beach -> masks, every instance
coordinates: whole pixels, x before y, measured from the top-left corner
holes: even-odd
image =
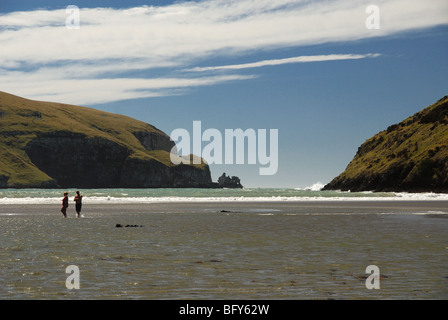
[[[200,201],[140,203],[136,201],[131,203],[85,202],[81,218],[77,220],[73,202],[68,209],[68,219],[62,217],[59,204],[3,203],[0,207],[0,283],[0,299],[245,299],[301,300],[316,299],[448,299],[448,201],[405,200],[374,201]],[[67,266],[76,266],[79,271],[79,289],[69,289],[66,284],[71,275],[67,270]],[[377,267],[380,273],[378,289],[368,289],[368,283],[373,283],[366,268],[373,265]]]

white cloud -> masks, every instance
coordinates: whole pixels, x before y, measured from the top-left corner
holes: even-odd
[[[80,104],[95,104],[128,99],[155,97],[180,94],[189,88],[214,85],[230,81],[238,81],[252,79],[254,76],[227,75],[192,78],[151,78],[151,79],[139,78],[84,79],[56,78],[51,72],[30,74],[23,72],[1,72],[0,79],[0,83],[5,83],[1,90],[13,93],[20,92],[26,92],[26,97],[32,99]]]
[[[380,56],[380,54],[333,54],[329,55],[302,56],[290,58],[278,59],[265,60],[252,63],[239,64],[233,65],[216,66],[208,67],[197,67],[189,69],[183,71],[193,71],[200,72],[204,71],[227,70],[238,70],[251,68],[255,68],[267,66],[275,66],[279,65],[295,63],[316,62],[330,61],[347,60],[353,60],[367,58],[374,58]]]
[[[302,0],[205,0],[180,2],[165,6],[146,6],[128,9],[98,8],[80,8],[80,29],[70,30],[65,27],[66,10],[41,10],[0,14],[0,66],[3,70],[0,80],[2,90],[34,98],[56,97],[63,102],[80,104],[100,100],[110,101],[114,99],[140,97],[149,92],[155,95],[178,93],[191,87],[247,79],[237,74],[233,78],[209,79],[180,79],[176,77],[160,77],[160,70],[164,70],[168,76],[173,70],[192,69],[200,61],[216,56],[233,56],[255,51],[342,41],[350,41],[388,35],[410,30],[435,26],[448,23],[448,0],[375,0],[381,11],[381,30],[368,30],[365,26],[365,8],[371,4],[371,0],[324,0],[320,1]],[[221,68],[232,70],[258,66],[296,62],[271,59],[252,65],[235,65]],[[88,98],[81,90],[89,90],[89,86],[82,83],[96,86],[97,92],[106,96],[99,98]],[[145,79],[137,79],[130,73],[146,69]],[[116,82],[126,83],[126,90],[115,87]],[[169,90],[164,84],[170,80]]]

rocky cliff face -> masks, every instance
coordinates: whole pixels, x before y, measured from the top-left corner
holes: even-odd
[[[129,149],[113,141],[98,137],[89,138],[83,134],[64,131],[57,131],[44,134],[40,134],[26,145],[25,150],[31,161],[41,170],[51,177],[62,187],[98,188],[115,187],[120,186],[121,171],[123,164],[130,153]]]
[[[0,188],[16,187],[20,188],[34,187],[57,188],[55,187],[100,188],[206,187],[211,185],[211,177],[208,165],[173,165],[169,160],[169,153],[174,144],[165,133],[147,124],[127,117],[111,114],[87,108],[43,102],[32,101],[0,92]]]
[[[0,175],[0,188],[5,188],[7,185],[8,177],[5,175]]]
[[[210,171],[192,167],[187,165],[180,165],[173,167],[168,167],[154,160],[147,161],[139,159],[127,158],[122,167],[120,186],[126,188],[135,188],[139,187],[148,188],[160,187],[165,188],[192,188],[201,187],[206,188],[211,185],[211,178]]]
[[[418,192],[448,192],[448,95],[437,102],[398,124],[393,125],[369,139],[359,147],[357,154],[344,172],[324,187],[324,190],[379,191]]]
[[[133,132],[134,136],[137,138],[147,151],[159,150],[163,150],[171,153],[172,148],[176,145],[174,142],[170,140],[169,136],[156,132],[146,132]]]

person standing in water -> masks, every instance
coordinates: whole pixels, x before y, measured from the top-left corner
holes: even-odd
[[[82,206],[82,196],[79,191],[76,191],[76,195],[74,199],[75,203],[76,213],[77,211],[77,217],[80,218]]]
[[[66,211],[69,205],[68,200],[68,192],[64,192],[64,197],[62,201],[62,207],[61,211],[63,215],[66,219],[66,216],[67,218]]]

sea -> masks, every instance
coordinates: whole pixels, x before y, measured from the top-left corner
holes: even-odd
[[[141,203],[182,202],[252,202],[256,201],[267,202],[322,201],[379,201],[386,200],[390,201],[441,200],[448,201],[448,194],[436,193],[417,193],[365,192],[321,191],[318,185],[304,188],[257,188],[229,189],[202,189],[198,188],[166,189],[93,189],[81,190],[85,201],[96,204],[105,203]],[[69,196],[73,197],[78,189],[0,189],[0,204],[44,204],[59,203],[65,191],[69,192]]]
[[[448,194],[424,193],[389,193],[324,191],[311,187],[303,188],[185,189],[90,189],[80,190],[84,197],[81,218],[77,218],[73,198],[77,189],[0,189],[0,300],[69,300],[73,299],[100,300],[261,300],[448,299]],[[68,219],[62,216],[60,209],[64,190],[69,192]]]

